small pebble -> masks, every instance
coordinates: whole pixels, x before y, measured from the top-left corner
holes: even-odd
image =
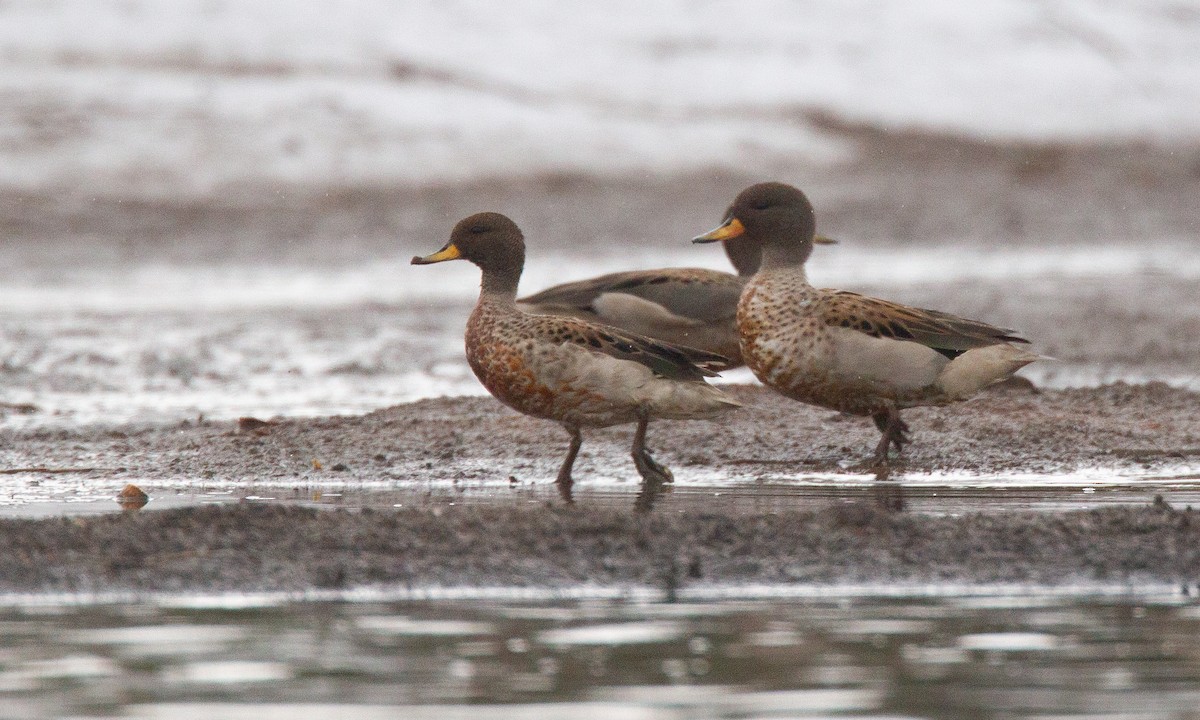
[[[122,508],[128,510],[136,510],[145,506],[149,500],[149,496],[139,487],[133,484],[127,484],[120,492],[117,497],[117,501]]]

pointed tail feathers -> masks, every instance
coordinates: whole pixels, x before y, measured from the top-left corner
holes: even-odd
[[[972,395],[988,385],[1006,378],[1024,366],[1039,360],[1050,359],[1009,343],[1001,343],[969,350],[953,360],[941,371],[938,382],[946,396],[952,400],[962,400]]]
[[[694,381],[682,382],[657,379],[644,389],[647,395],[646,404],[654,417],[673,419],[687,419],[708,418],[736,408],[743,407],[741,403],[735,400],[718,388],[703,381]]]

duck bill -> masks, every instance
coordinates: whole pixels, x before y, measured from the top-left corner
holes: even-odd
[[[414,265],[424,265],[437,263],[461,258],[461,254],[459,250],[452,242],[437,252],[426,256],[414,256],[410,262]]]
[[[693,243],[708,243],[727,240],[741,236],[745,232],[745,228],[741,222],[735,217],[731,217],[718,227],[707,233],[693,238]]]
[[[828,245],[832,245],[839,244],[839,240],[822,235],[818,234],[814,236],[813,241],[815,244]]]

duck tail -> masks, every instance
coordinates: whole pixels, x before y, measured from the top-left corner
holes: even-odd
[[[702,380],[684,382],[659,380],[659,384],[651,391],[648,404],[651,414],[656,417],[668,419],[698,419],[709,418],[742,406],[740,402],[732,398],[720,389]]]
[[[963,400],[985,387],[1008,377],[1021,368],[1035,361],[1047,359],[1043,356],[1007,342],[970,349],[947,364],[938,378],[938,382],[946,396],[952,400]]]

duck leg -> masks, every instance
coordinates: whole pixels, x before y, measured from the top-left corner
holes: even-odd
[[[556,479],[556,484],[563,500],[568,504],[574,504],[572,488],[573,484],[572,469],[582,443],[582,437],[579,427],[570,425],[565,426],[571,437],[569,448]]]
[[[639,417],[637,428],[635,432],[631,453],[632,458],[639,473],[646,482],[666,483],[673,482],[673,475],[669,469],[653,460],[645,445],[646,434],[650,417],[644,415]]]
[[[886,410],[873,414],[872,419],[882,435],[879,443],[876,448],[873,461],[877,465],[884,466],[888,465],[888,451],[890,445],[894,445],[898,453],[902,452],[903,446],[909,442],[909,427],[900,417],[899,410],[893,406],[889,406]]]

